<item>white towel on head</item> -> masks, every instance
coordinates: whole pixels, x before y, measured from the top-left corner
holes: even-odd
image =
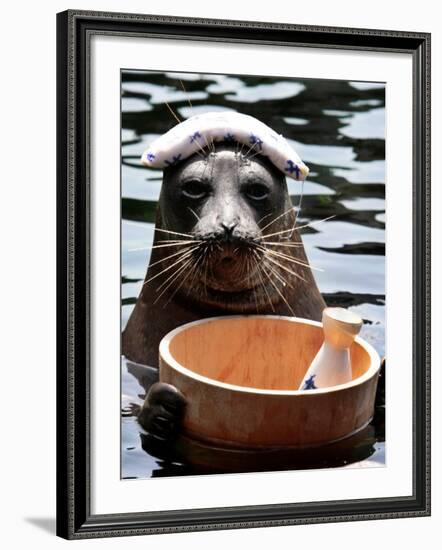
[[[187,158],[198,151],[202,151],[210,142],[230,142],[243,144],[247,148],[243,148],[243,153],[253,154],[258,153],[268,158],[275,166],[289,177],[302,182],[308,174],[309,170],[283,136],[278,134],[264,123],[251,116],[229,111],[230,112],[211,112],[200,115],[196,115],[178,124],[153,142],[147,150],[142,154],[141,161],[144,165],[154,168],[165,168],[173,165]]]

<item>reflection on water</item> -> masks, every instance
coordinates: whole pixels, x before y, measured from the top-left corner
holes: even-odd
[[[138,159],[150,142],[176,124],[166,104],[170,105],[181,119],[213,110],[233,110],[256,117],[287,138],[311,170],[305,185],[288,179],[288,187],[294,204],[298,206],[302,192],[302,206],[299,216],[301,224],[335,215],[333,219],[303,230],[303,239],[310,262],[324,271],[315,271],[315,277],[328,305],[348,307],[365,319],[361,335],[384,356],[385,277],[385,86],[377,83],[316,80],[296,80],[280,78],[124,71],[122,77],[122,320],[124,328],[142,285],[150,252],[136,249],[148,247],[152,242],[156,203],[161,187],[162,171],[143,168]],[[122,478],[132,478],[201,473],[180,465],[165,465],[142,449],[142,429],[128,411],[131,403],[141,403],[144,391],[122,361]],[[385,462],[383,409],[377,411],[372,429],[357,453],[336,464],[321,462],[311,467],[347,466],[352,467],[379,466]]]

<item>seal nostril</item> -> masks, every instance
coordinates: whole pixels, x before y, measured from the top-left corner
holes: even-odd
[[[236,222],[221,222],[221,226],[227,231],[233,231],[237,224]]]
[[[233,222],[221,222],[221,226],[223,227],[225,236],[226,238],[230,238],[233,234],[233,232],[235,228],[237,225],[237,223]]]

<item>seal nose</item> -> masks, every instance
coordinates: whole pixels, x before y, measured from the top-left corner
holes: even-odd
[[[221,225],[224,230],[224,236],[228,241],[232,237],[233,233],[234,230],[237,225],[237,222],[221,222]]]

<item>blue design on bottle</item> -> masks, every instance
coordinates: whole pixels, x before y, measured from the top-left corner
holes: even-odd
[[[147,160],[149,161],[153,161],[155,159],[155,155],[153,153],[149,152],[146,155]]]
[[[316,374],[314,374],[304,381],[304,385],[301,390],[319,389],[315,386],[314,379],[316,376]]]
[[[293,174],[295,171],[296,177],[297,178],[299,178],[300,172],[300,170],[298,166],[291,160],[287,160],[287,164],[288,166],[285,170],[291,174]]]
[[[233,134],[229,133],[227,133],[224,137],[224,141],[230,143],[235,142],[235,136]]]

